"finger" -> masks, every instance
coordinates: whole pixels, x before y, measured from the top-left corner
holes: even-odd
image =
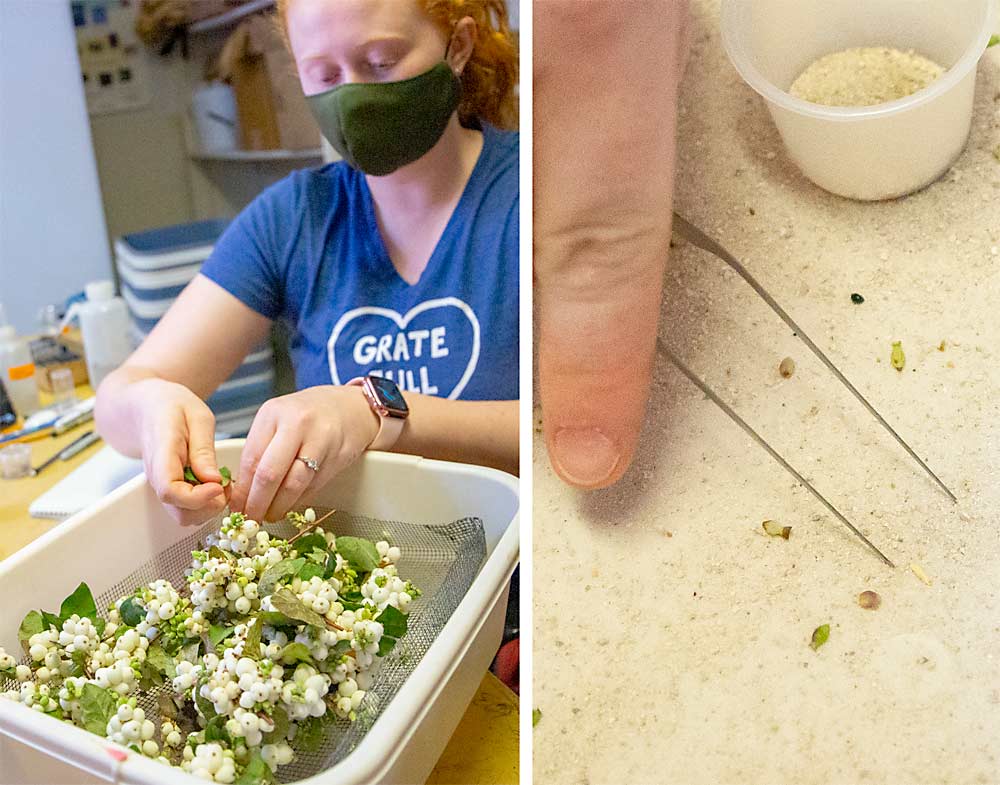
[[[298,454],[315,459],[321,468],[325,465],[327,446],[314,440],[303,444],[293,461],[285,477],[273,499],[265,516],[265,520],[281,520],[289,510],[293,509],[311,487],[315,487],[318,476],[318,471],[314,471],[302,461],[297,459]]]
[[[150,448],[143,451],[149,458],[149,479],[160,500],[165,504],[188,510],[207,511],[209,515],[221,510],[224,505],[224,493],[220,485],[214,483],[194,486],[184,480],[183,469],[188,450],[187,442],[182,433],[180,419],[168,421],[152,431]]]
[[[662,280],[669,244],[672,203],[676,91],[682,59],[662,56],[672,46],[679,46],[685,4],[663,0],[637,0],[633,13],[622,16],[613,3],[543,3],[536,7],[536,58],[534,129],[535,172],[534,211],[536,297],[539,315],[539,372],[546,441],[555,471],[566,481],[585,488],[603,487],[618,480],[632,460],[648,397],[662,294]],[[626,89],[608,75],[629,73]],[[565,156],[567,142],[585,155]],[[582,56],[580,41],[587,41],[587,56]]]
[[[253,480],[259,461],[275,432],[275,421],[269,413],[269,407],[265,404],[255,417],[245,442],[241,455],[239,472],[232,484],[232,492],[230,498],[230,509],[246,513],[246,507]]]
[[[285,481],[294,460],[299,453],[302,442],[299,432],[290,428],[281,428],[270,441],[259,461],[253,476],[245,511],[249,518],[259,521],[267,520],[266,515],[279,488]]]
[[[218,470],[215,449],[215,417],[206,405],[193,405],[185,411],[188,441],[188,462],[197,478],[203,483],[221,483],[222,477]]]

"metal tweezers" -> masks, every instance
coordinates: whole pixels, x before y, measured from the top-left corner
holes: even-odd
[[[942,481],[900,436],[789,315],[746,269],[742,264],[719,244],[675,212],[673,218],[673,231],[693,245],[721,259],[747,282],[754,290],[806,345],[951,499],[957,503],[957,499]],[[800,483],[888,566],[894,567],[894,563],[863,534],[807,480],[776,451],[677,356],[659,337],[657,343],[658,351],[674,364],[681,372]]]

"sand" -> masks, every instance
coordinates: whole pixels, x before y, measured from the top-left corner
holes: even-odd
[[[695,2],[696,30],[680,107],[677,209],[739,256],[960,497],[953,505],[744,283],[713,258],[683,243],[673,251],[660,334],[708,382],[899,565],[893,571],[882,564],[675,369],[659,363],[643,439],[635,465],[617,487],[588,496],[563,486],[549,468],[541,440],[536,438],[534,509],[534,705],[544,713],[534,732],[535,783],[665,783],[767,785],[775,783],[1000,783],[1000,417],[1000,164],[990,153],[1000,141],[1000,56],[993,49],[980,64],[973,129],[968,147],[947,175],[921,192],[893,202],[859,203],[832,196],[808,182],[787,158],[761,99],[742,82],[721,50],[715,2]],[[767,537],[760,528],[766,518],[793,527],[789,540]],[[808,645],[815,627],[830,623],[830,640],[815,653]],[[907,364],[901,374],[890,365],[891,342],[901,341]],[[882,595],[879,610],[863,610],[856,600],[867,589]],[[797,363],[790,379],[777,372],[785,356]],[[920,564],[933,583],[925,586],[907,566]]]

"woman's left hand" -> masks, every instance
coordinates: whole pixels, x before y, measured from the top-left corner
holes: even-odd
[[[230,509],[244,512],[248,518],[259,521],[279,521],[312,488],[321,487],[360,456],[376,437],[379,427],[378,417],[371,409],[360,387],[317,386],[269,400],[258,411],[247,438],[230,502]],[[298,457],[314,459],[319,466],[315,472]]]

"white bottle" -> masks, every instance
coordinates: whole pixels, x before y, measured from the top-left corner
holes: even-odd
[[[39,391],[35,374],[35,368],[28,341],[17,338],[14,327],[7,325],[0,325],[0,373],[4,387],[17,415],[24,419],[40,409]]]
[[[75,316],[79,317],[90,384],[95,391],[101,382],[109,373],[122,364],[133,351],[129,335],[129,319],[126,304],[122,298],[115,296],[112,282],[107,280],[88,283],[85,288],[86,301],[72,305],[64,320],[64,324]]]

